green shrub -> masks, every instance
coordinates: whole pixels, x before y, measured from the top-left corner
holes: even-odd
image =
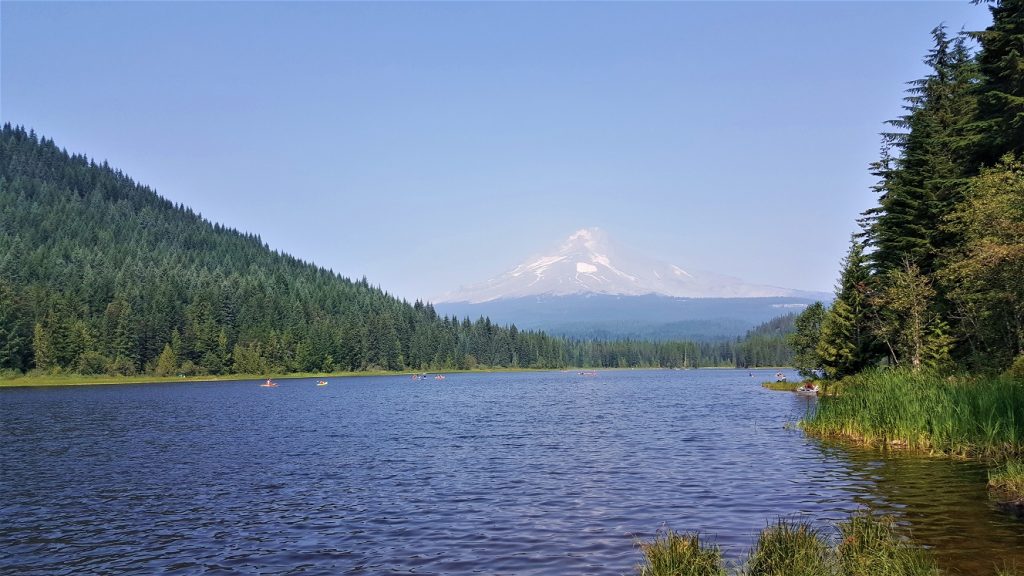
[[[1004,374],[1005,377],[1022,382],[1024,382],[1024,352],[1016,357],[1014,361]]]

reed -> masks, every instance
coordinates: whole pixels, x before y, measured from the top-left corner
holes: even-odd
[[[644,556],[644,563],[638,566],[639,576],[726,576],[721,553],[717,546],[706,546],[701,544],[697,533],[676,533],[669,529],[659,533],[652,542],[638,544]]]
[[[947,378],[894,370],[877,370],[850,377],[839,384],[837,395],[822,399],[814,413],[802,425],[808,433],[824,437],[840,437],[871,445],[958,456],[1002,459],[1024,454],[1024,383],[1006,378]]]

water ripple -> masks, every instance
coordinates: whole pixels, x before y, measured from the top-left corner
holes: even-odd
[[[634,543],[663,527],[700,530],[722,544],[731,559],[743,555],[760,528],[779,515],[798,516],[823,525],[865,505],[898,513],[920,539],[936,549],[944,562],[969,574],[989,574],[996,561],[1024,563],[1024,529],[986,501],[980,467],[947,461],[881,458],[815,442],[782,425],[800,419],[814,400],[760,389],[746,371],[624,371],[584,379],[573,373],[451,375],[442,383],[394,378],[334,379],[329,387],[316,387],[314,380],[287,380],[269,391],[252,382],[0,390],[0,572],[26,574],[232,574],[242,572],[269,574],[628,574],[640,558]]]

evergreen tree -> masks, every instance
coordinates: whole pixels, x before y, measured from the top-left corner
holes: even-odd
[[[168,376],[176,374],[178,366],[177,365],[177,360],[170,344],[168,342],[164,347],[160,355],[157,359],[154,370],[154,374],[158,376]]]
[[[815,302],[806,308],[794,322],[795,330],[788,338],[788,343],[793,350],[794,359],[793,364],[802,375],[809,378],[814,377],[823,364],[817,350],[818,341],[821,337],[821,325],[825,317],[825,306],[820,302]]]
[[[975,107],[973,92],[978,74],[963,34],[950,39],[942,25],[933,30],[934,47],[925,59],[932,72],[924,78],[912,82],[905,100],[905,115],[888,123],[898,131],[885,133],[882,159],[873,165],[873,173],[881,179],[875,190],[880,194],[878,206],[867,211],[861,221],[866,245],[872,250],[868,258],[877,274],[900,268],[908,259],[926,274],[932,273],[938,265],[937,260],[940,252],[957,241],[939,225],[962,198],[968,166],[965,156],[966,131]]]
[[[33,334],[33,344],[34,364],[36,368],[45,371],[50,371],[58,367],[54,358],[52,345],[50,336],[41,323],[37,322],[34,327]]]
[[[850,249],[843,263],[843,267],[834,302],[822,321],[820,336],[816,349],[826,375],[832,379],[855,373],[876,362],[875,341],[870,328],[868,316],[868,295],[870,276],[862,244],[852,240]]]
[[[977,60],[983,80],[978,90],[978,102],[976,118],[972,126],[974,138],[972,143],[973,147],[975,167],[994,166],[1006,154],[1018,156],[1024,153],[1024,0],[997,0],[989,4],[993,22],[986,30],[973,33],[981,47]]]
[[[24,310],[19,298],[17,298],[12,288],[0,280],[0,371],[7,370],[23,371],[27,369],[31,353],[32,333]]]

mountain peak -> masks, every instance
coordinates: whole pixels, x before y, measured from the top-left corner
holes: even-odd
[[[530,259],[507,272],[480,284],[462,287],[439,298],[437,302],[465,302],[478,303],[501,299],[548,295],[552,296],[597,294],[623,296],[652,294],[675,297],[708,298],[779,297],[807,294],[783,288],[747,284],[736,278],[709,273],[691,273],[676,265],[655,260],[618,249],[602,229],[591,227],[577,230],[555,248]]]

